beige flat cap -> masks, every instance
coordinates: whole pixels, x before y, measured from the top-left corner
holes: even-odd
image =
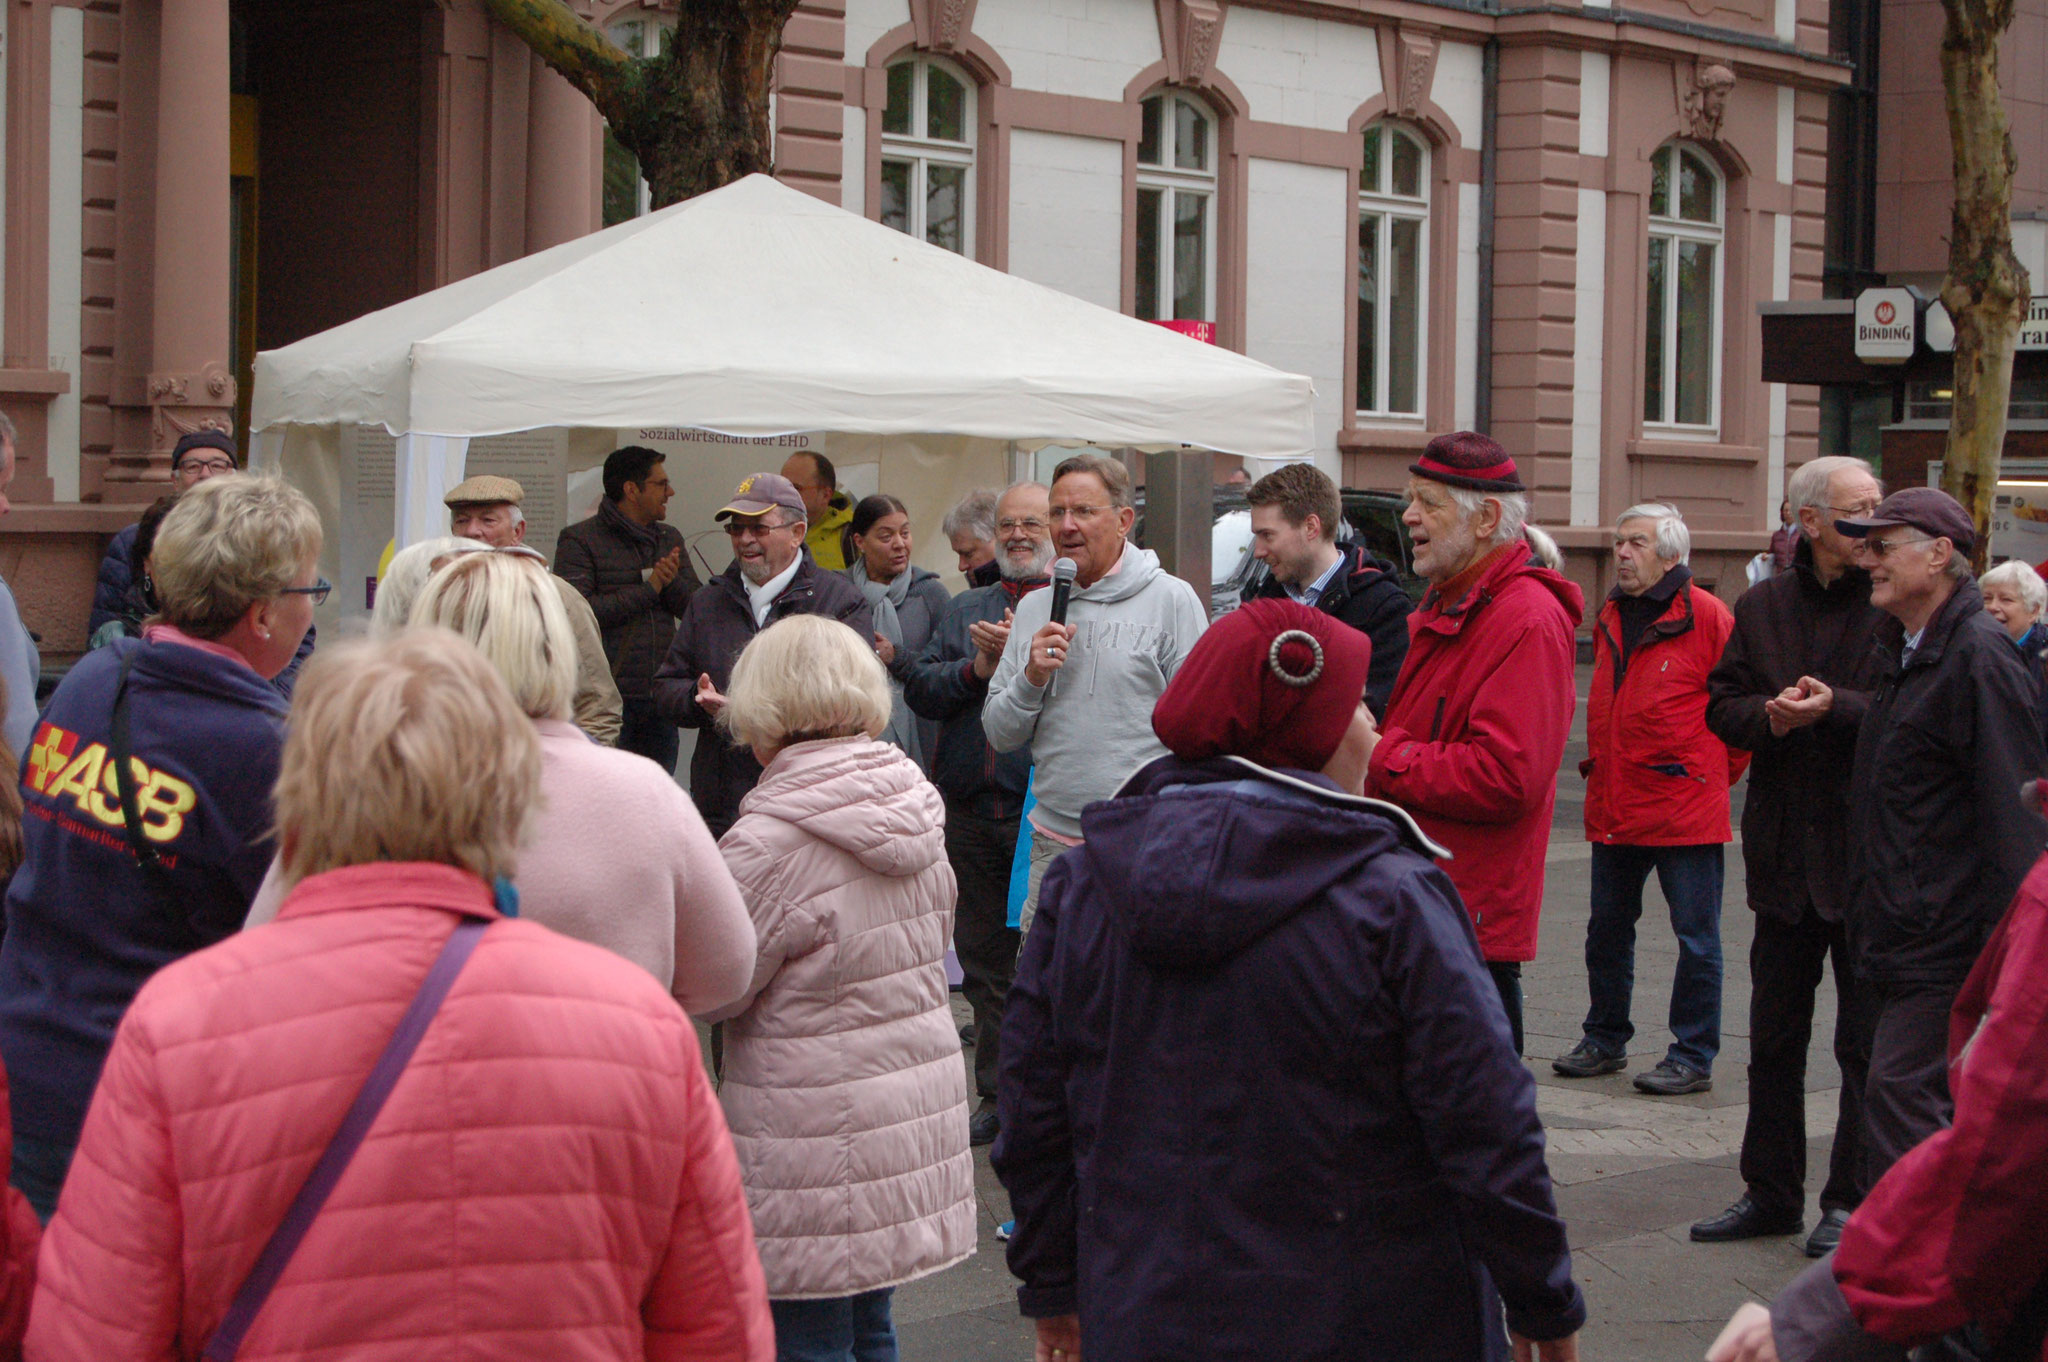
[[[467,479],[450,490],[444,498],[444,504],[451,507],[459,505],[509,503],[517,506],[523,502],[524,489],[517,481],[497,475],[478,475]]]

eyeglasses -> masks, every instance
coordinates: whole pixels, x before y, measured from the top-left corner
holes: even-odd
[[[1032,534],[1036,534],[1049,528],[1047,522],[1036,518],[1027,518],[1023,519],[1004,519],[997,522],[997,528],[1001,534],[1008,535],[1021,531]]]
[[[1871,515],[1878,507],[1880,503],[1874,499],[1859,504],[1853,507],[1842,507],[1827,505],[1826,509],[1836,512],[1844,516],[1858,517]]]
[[[1877,559],[1883,560],[1895,549],[1908,545],[1934,542],[1935,536],[1885,541],[1866,537],[1862,542],[1862,547]]]
[[[1069,519],[1085,524],[1092,522],[1112,508],[1105,506],[1076,506],[1072,507],[1054,507],[1050,509],[1051,520],[1056,523]]]
[[[332,584],[324,578],[319,578],[314,585],[302,587],[290,587],[282,589],[279,594],[300,594],[309,596],[313,605],[317,606],[325,604],[332,589]]]
[[[774,531],[789,527],[785,524],[766,525],[755,523],[743,523],[736,518],[726,523],[724,528],[729,537],[736,539],[751,537],[764,538]]]
[[[231,459],[200,459],[188,457],[180,461],[177,471],[178,476],[187,477],[197,474],[210,476],[233,472],[237,467]]]

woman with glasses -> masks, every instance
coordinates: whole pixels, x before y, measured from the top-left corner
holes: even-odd
[[[7,891],[5,943],[0,945],[0,1049],[11,1082],[15,1139],[12,1179],[46,1220],[53,1210],[103,1058],[129,1001],[156,969],[237,931],[273,852],[270,799],[279,764],[287,702],[270,682],[290,664],[330,586],[316,574],[322,527],[309,500],[280,480],[230,475],[188,489],[160,525],[150,562],[159,610],[134,638],[86,654],[60,685],[38,725],[23,766],[24,862]]]

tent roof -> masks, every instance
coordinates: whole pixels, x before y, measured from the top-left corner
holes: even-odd
[[[481,273],[256,358],[252,427],[292,424],[380,424],[392,431],[471,437],[546,427],[687,426],[747,437],[810,431],[955,434],[1018,440],[1086,440],[1105,445],[1195,445],[1244,456],[1303,457],[1313,448],[1310,381],[972,262],[756,174],[703,196]]]

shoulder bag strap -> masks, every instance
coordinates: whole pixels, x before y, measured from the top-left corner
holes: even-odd
[[[132,766],[129,714],[129,681],[137,650],[131,648],[122,659],[111,718],[108,750],[110,759],[114,764],[117,794],[122,812],[124,834],[132,854],[147,878],[154,872],[161,873],[164,869],[160,852],[150,843],[143,829]]]
[[[458,975],[489,925],[485,919],[465,918],[452,932],[330,1142],[245,1279],[202,1355],[206,1362],[228,1362],[235,1357],[248,1330],[374,1122]]]

